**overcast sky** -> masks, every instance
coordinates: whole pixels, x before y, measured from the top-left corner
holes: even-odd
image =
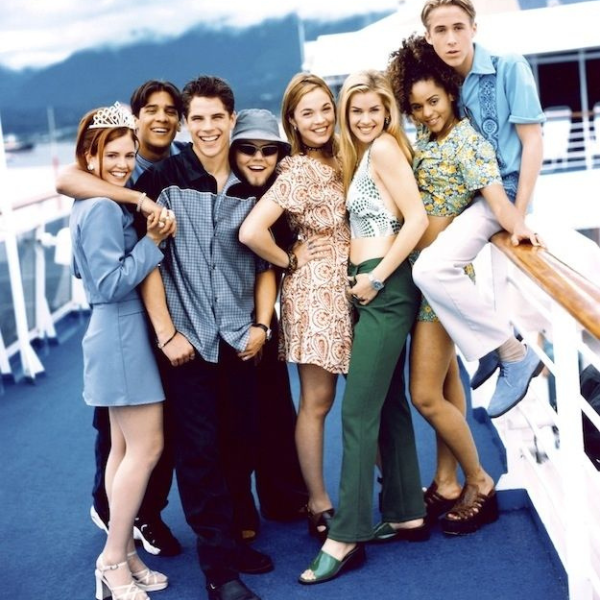
[[[39,67],[61,61],[78,50],[108,44],[119,45],[148,36],[168,36],[177,35],[200,23],[222,23],[230,25],[248,25],[258,23],[266,17],[280,17],[297,9],[301,17],[338,17],[396,7],[399,0],[0,0],[0,64],[17,69],[29,66]]]

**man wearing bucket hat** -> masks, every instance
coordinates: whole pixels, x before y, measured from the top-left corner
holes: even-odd
[[[275,314],[270,324],[265,324],[270,339],[263,348],[263,355],[258,367],[257,407],[258,413],[258,437],[255,471],[256,487],[261,513],[265,518],[280,521],[290,521],[303,518],[308,497],[299,464],[294,438],[296,412],[292,397],[286,364],[277,358],[278,319]],[[250,185],[257,199],[271,186],[276,177],[277,162],[290,153],[290,145],[281,138],[277,119],[270,111],[263,109],[246,109],[239,112],[231,138],[230,157],[231,168],[238,177]],[[250,479],[248,476],[238,495],[234,494],[234,514],[235,524],[243,540],[252,541],[258,533],[259,519],[251,489]],[[273,234],[284,246],[293,243],[294,239],[283,217],[274,225]]]

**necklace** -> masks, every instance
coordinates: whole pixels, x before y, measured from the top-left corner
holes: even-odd
[[[315,152],[322,151],[324,148],[324,146],[318,147],[313,147],[308,145],[303,142],[302,143],[303,149],[306,151],[311,151]]]

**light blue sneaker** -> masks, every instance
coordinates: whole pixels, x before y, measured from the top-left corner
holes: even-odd
[[[488,380],[498,368],[500,364],[500,360],[496,350],[492,350],[492,351],[480,358],[478,367],[470,381],[470,387],[475,390]]]
[[[495,418],[499,417],[507,412],[519,403],[525,396],[532,378],[540,373],[543,367],[543,364],[533,350],[528,346],[526,353],[522,360],[514,362],[500,362],[500,373],[495,391],[490,401],[487,411],[491,418]]]

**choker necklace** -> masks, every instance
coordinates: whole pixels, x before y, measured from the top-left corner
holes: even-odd
[[[323,150],[325,146],[317,147],[313,147],[308,145],[303,142],[302,145],[304,151],[311,151],[316,152],[321,151]]]

